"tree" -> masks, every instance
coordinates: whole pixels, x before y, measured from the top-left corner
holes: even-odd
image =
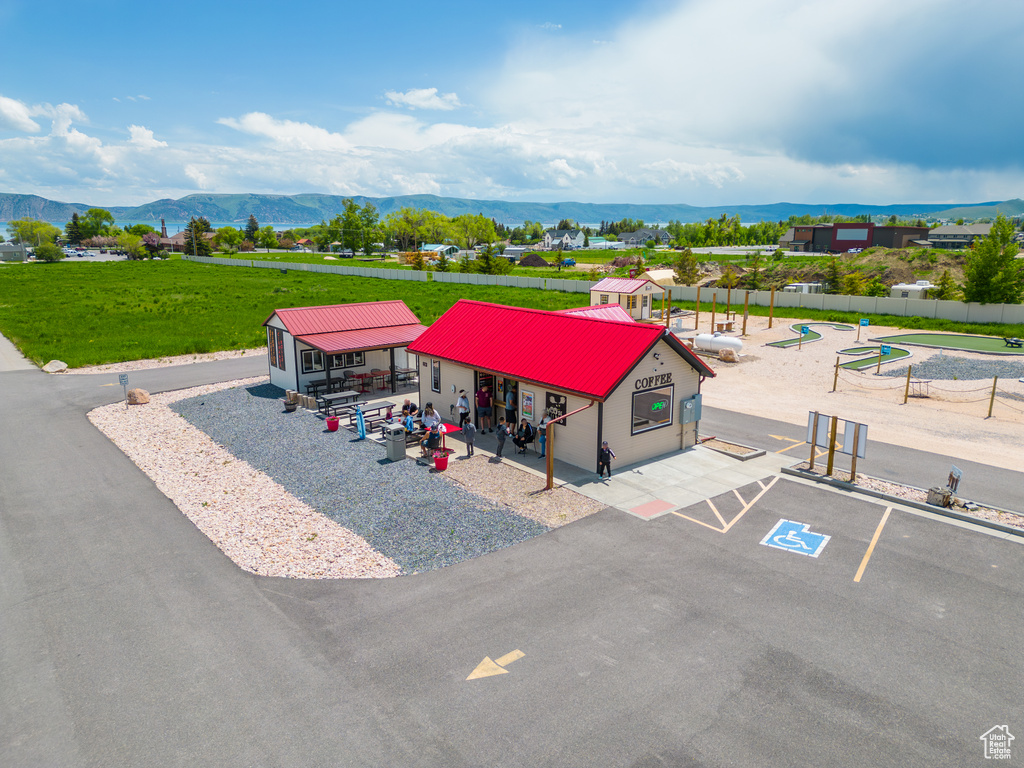
[[[568,219],[561,219],[555,229],[562,230],[570,230],[578,228],[575,221]]]
[[[503,257],[498,255],[497,251],[493,245],[489,245],[480,251],[477,257],[477,263],[478,271],[483,274],[498,275],[506,274],[511,270],[512,266],[510,262]]]
[[[466,250],[471,250],[479,243],[493,243],[497,237],[493,221],[479,214],[475,215],[466,214],[455,217],[452,221],[452,232],[459,245]]]
[[[90,208],[79,220],[79,226],[82,241],[95,237],[108,234],[107,230],[115,221],[113,214],[104,209],[98,208]]]
[[[65,225],[65,238],[69,244],[76,245],[80,245],[82,238],[79,222],[79,217],[77,212],[74,212],[71,220]]]
[[[719,286],[729,289],[735,288],[739,281],[739,276],[732,265],[728,264],[717,282]]]
[[[880,277],[876,276],[869,281],[865,286],[862,293],[863,296],[884,298],[890,296],[890,287],[881,281]]]
[[[117,244],[119,249],[126,252],[130,260],[137,260],[141,259],[145,256],[146,250],[144,246],[143,237],[129,232],[122,232],[117,238]]]
[[[698,260],[690,248],[687,248],[679,253],[675,267],[677,275],[681,283],[687,286],[691,286],[699,280]]]
[[[442,251],[436,264],[436,270],[443,273],[449,271],[452,267],[452,260],[448,258],[447,254]]]
[[[749,289],[757,291],[761,289],[762,285],[762,255],[760,251],[755,251],[750,253],[748,260],[749,269],[748,273],[744,276],[746,285]]]
[[[21,219],[8,222],[7,227],[11,238],[27,245],[40,245],[44,243],[53,243],[60,235],[60,230],[49,223],[32,219]]]
[[[255,244],[260,227],[255,215],[251,214],[248,219],[244,232],[244,239],[249,241]]]
[[[131,234],[141,237],[148,233],[155,233],[156,231],[154,227],[146,224],[136,224],[131,226],[125,225],[124,227],[124,231]]]
[[[409,259],[410,264],[415,271],[425,271],[425,262],[423,253],[420,251],[415,251]]]
[[[1024,260],[1015,259],[1019,249],[1014,239],[1013,224],[1000,213],[992,227],[989,235],[975,244],[973,252],[968,255],[964,270],[965,281],[963,289],[965,302],[1020,304],[1024,293]]]
[[[961,299],[961,292],[955,281],[951,275],[948,269],[944,270],[937,283],[935,288],[929,292],[929,297],[938,300],[948,300],[955,301]]]
[[[212,231],[209,221],[203,217],[198,218],[193,217],[190,221],[185,230],[185,237],[183,249],[185,253],[203,256],[210,256],[210,241],[202,234]]]
[[[838,260],[836,256],[832,256],[829,261],[826,271],[826,281],[825,292],[829,294],[838,294],[841,288],[842,274],[841,273]]]
[[[851,272],[842,277],[841,284],[841,294],[846,295],[858,296],[862,295],[866,287],[866,280],[863,274],[856,272]]]
[[[268,253],[272,247],[273,248],[278,246],[278,244],[275,232],[272,225],[267,225],[259,230],[257,234],[258,242],[261,247],[265,247]]]
[[[236,227],[226,226],[217,229],[212,242],[213,247],[218,250],[222,250],[226,248],[233,248],[237,249],[243,241],[247,239],[246,233]],[[254,242],[250,238],[248,242]]]
[[[142,237],[143,244],[146,249],[151,255],[160,250],[159,243],[159,237],[156,232],[145,233]]]
[[[37,261],[52,263],[60,260],[64,258],[64,253],[62,249],[52,242],[45,242],[36,246],[34,250],[34,255]]]

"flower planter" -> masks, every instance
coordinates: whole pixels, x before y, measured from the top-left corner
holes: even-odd
[[[438,471],[443,471],[447,469],[448,463],[448,455],[442,455],[435,457],[434,462],[435,469]]]
[[[297,407],[297,402],[292,402],[284,401],[284,408],[286,413],[292,413],[296,411]]]
[[[337,432],[339,425],[339,417],[330,416],[326,418],[327,427],[328,431],[333,432]]]

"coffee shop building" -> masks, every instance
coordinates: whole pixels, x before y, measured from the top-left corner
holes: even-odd
[[[698,436],[701,383],[714,375],[713,370],[663,326],[602,318],[598,316],[521,308],[461,299],[407,348],[418,357],[420,403],[431,402],[444,418],[453,416],[459,390],[465,390],[476,412],[474,393],[486,385],[494,397],[494,423],[506,413],[502,406],[514,408],[517,423],[523,417],[536,427],[545,413],[569,416],[555,428],[554,456],[561,461],[595,471],[601,445],[606,439],[616,455],[616,464],[623,467],[695,445]]]

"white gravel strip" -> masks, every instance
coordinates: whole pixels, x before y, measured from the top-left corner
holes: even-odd
[[[221,351],[210,353],[195,354],[130,361],[91,366],[85,366],[65,371],[66,374],[94,374],[117,373],[181,365],[192,363],[217,361],[246,356],[267,355],[266,346],[254,349]]]
[[[301,502],[270,478],[235,457],[166,406],[175,401],[223,389],[267,381],[265,376],[152,395],[150,404],[126,407],[121,402],[90,411],[88,419],[137,464],[195,525],[239,567],[254,574],[294,578],[382,578],[400,575],[400,568],[390,559],[377,552],[362,538]]]

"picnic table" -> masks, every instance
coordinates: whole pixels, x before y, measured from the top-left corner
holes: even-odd
[[[350,402],[354,402],[358,397],[360,393],[356,391],[349,390],[335,393],[327,393],[317,398],[319,409],[322,412],[329,415],[337,415],[332,412],[337,410],[340,406]]]
[[[317,398],[321,388],[326,388],[327,384],[327,379],[318,379],[320,380],[309,381],[306,385],[307,394]]]
[[[385,420],[385,411],[395,409],[396,404],[391,402],[380,402],[382,403],[364,404],[355,405],[351,404],[337,407],[338,412],[349,416],[349,426],[353,428],[356,424],[356,411],[357,407],[362,411],[367,430],[372,430],[379,424]]]
[[[364,392],[369,391],[373,389],[374,379],[381,379],[381,384],[380,389],[385,389],[385,379],[390,375],[390,371],[372,371],[352,374],[352,378],[360,380],[360,389]]]
[[[417,372],[415,368],[395,368],[394,371],[397,381],[406,381],[414,376]]]

